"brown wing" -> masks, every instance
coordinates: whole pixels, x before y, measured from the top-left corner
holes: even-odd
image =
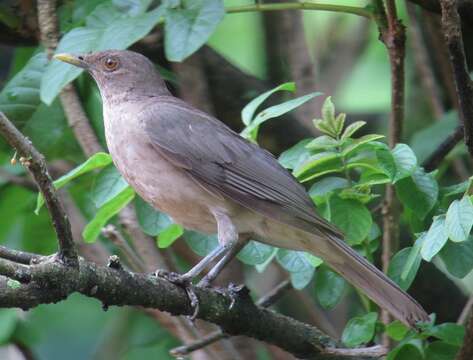
[[[328,232],[336,236],[342,236],[339,230],[316,214],[314,205],[304,188],[287,170],[283,168],[271,154],[241,137],[215,118],[193,108],[177,98],[166,96],[154,98],[150,105],[140,112],[139,119],[143,124],[153,146],[176,165],[185,169],[197,181],[211,191],[217,192],[250,209],[258,212],[268,217],[318,234],[322,231]]]

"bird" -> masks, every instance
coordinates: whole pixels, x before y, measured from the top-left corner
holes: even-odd
[[[81,54],[58,53],[54,58],[86,70],[96,82],[102,98],[106,143],[115,166],[124,178],[144,200],[158,210],[168,214],[174,222],[188,229],[208,234],[217,234],[218,246],[184,274],[175,274],[172,278],[176,283],[187,284],[202,274],[211,263],[217,262],[202,278],[197,286],[209,286],[227,264],[250,239],[278,247],[311,253],[323,259],[327,264],[381,307],[408,326],[415,327],[421,322],[430,320],[422,306],[381,271],[345,243],[343,233],[319,215],[313,202],[303,186],[282,166],[272,154],[240,136],[219,120],[172,95],[153,63],[143,55],[129,50],[108,50]]]

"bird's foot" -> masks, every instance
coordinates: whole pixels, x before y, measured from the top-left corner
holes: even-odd
[[[233,283],[229,283],[228,287],[223,287],[215,288],[216,291],[229,299],[230,299],[230,304],[228,308],[229,310],[233,309],[234,306],[238,298],[242,296],[243,295],[248,295],[249,291],[247,287],[243,284],[239,284],[239,285]]]
[[[174,272],[171,272],[163,270],[156,271],[156,276],[166,280],[184,289],[185,290],[189,300],[191,308],[193,309],[193,314],[188,318],[193,322],[197,316],[199,312],[199,301],[197,296],[193,288],[192,279],[184,275],[179,274]]]

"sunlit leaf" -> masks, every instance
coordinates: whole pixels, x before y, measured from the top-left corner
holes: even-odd
[[[460,200],[454,200],[450,205],[446,214],[446,227],[449,238],[453,241],[457,242],[461,242],[467,240],[473,226],[473,205],[469,196],[465,196]]]

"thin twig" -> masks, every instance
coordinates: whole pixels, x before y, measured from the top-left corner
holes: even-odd
[[[215,342],[229,337],[230,336],[220,329],[216,331],[209,334],[203,338],[186,345],[180,346],[170,350],[170,354],[174,356],[186,356],[195,351],[205,347]],[[290,280],[286,279],[277,285],[257,301],[256,305],[260,306],[264,308],[268,307],[272,305],[276,302],[285,294],[287,290],[291,289],[292,287]]]
[[[0,133],[10,145],[16,149],[20,156],[24,158],[23,164],[31,173],[39,189],[43,195],[59,242],[59,255],[62,260],[71,265],[77,265],[77,253],[72,235],[69,221],[62,204],[60,202],[53,184],[43,157],[34,147],[31,142],[18,131],[2,112],[0,112]]]
[[[363,348],[348,348],[344,349],[340,348],[331,348],[325,349],[325,353],[336,356],[346,356],[351,357],[360,356],[367,357],[365,356],[376,357],[381,357],[387,354],[389,350],[385,346],[379,345],[375,345],[375,346]]]
[[[119,230],[113,225],[109,224],[109,225],[102,229],[102,234],[107,238],[121,250],[130,264],[131,268],[135,271],[144,272],[145,270],[143,263],[143,260],[138,257],[138,256],[130,246]]]
[[[463,126],[460,125],[456,127],[453,133],[447,136],[447,137],[434,151],[424,162],[422,165],[427,171],[432,171],[438,167],[441,162],[449,153],[464,137],[464,133]]]
[[[458,98],[459,110],[460,118],[464,128],[464,133],[465,143],[470,154],[473,158],[473,103],[471,99],[473,99],[473,82],[470,77],[465,55],[461,29],[460,17],[457,8],[457,1],[453,0],[440,0],[442,11],[442,27],[447,45],[455,81],[456,90]]]
[[[0,179],[3,179],[12,184],[23,187],[29,190],[36,191],[37,191],[37,187],[34,182],[30,180],[31,179],[25,177],[12,174],[2,168],[0,168]]]
[[[1,258],[13,261],[17,263],[28,265],[29,265],[34,261],[38,262],[37,261],[41,260],[44,256],[39,256],[35,254],[22,251],[18,251],[16,250],[10,249],[4,246],[0,246],[0,258]]]
[[[363,7],[339,5],[327,4],[323,4],[308,2],[287,3],[281,2],[277,3],[264,4],[258,3],[249,5],[233,6],[225,9],[226,13],[230,14],[232,13],[272,11],[293,10],[311,10],[326,11],[337,12],[356,15],[368,18],[372,18],[372,13],[364,8]]]
[[[411,38],[411,44],[415,61],[420,77],[422,85],[426,92],[427,98],[430,103],[435,119],[440,119],[444,114],[445,110],[442,101],[439,89],[436,85],[436,81],[431,62],[430,56],[427,50],[425,40],[424,40],[418,19],[418,15],[415,6],[407,0],[406,7],[410,22],[409,31]]]
[[[459,317],[458,316],[457,324],[461,325],[465,325],[468,319],[468,315],[470,314],[471,310],[473,307],[473,296],[470,296],[461,313]]]
[[[72,129],[74,134],[86,156],[89,157],[95,153],[103,150],[93,130],[82,106],[77,92],[71,83],[60,92],[60,99],[69,125]],[[58,25],[56,13],[56,0],[38,0],[37,4],[38,22],[42,43],[45,47],[49,59],[51,58],[57,46],[59,38]]]

